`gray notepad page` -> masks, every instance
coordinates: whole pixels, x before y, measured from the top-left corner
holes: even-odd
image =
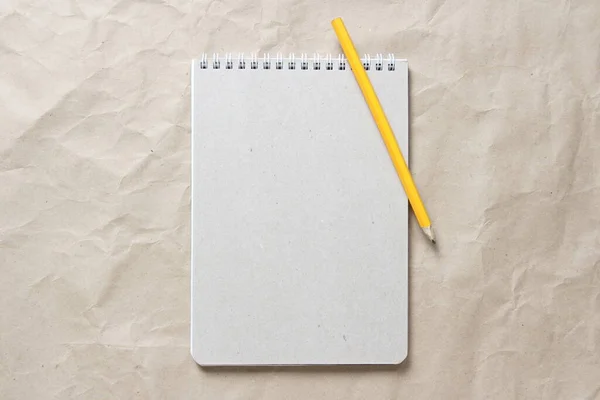
[[[199,60],[192,63],[192,237],[191,352],[196,362],[204,366],[237,365],[396,364],[404,360],[407,354],[408,314],[408,201],[373,119],[350,70],[289,69],[286,62],[284,69],[252,69],[200,68]],[[405,60],[395,61],[395,70],[368,70],[369,75],[405,156],[408,160],[408,68]]]

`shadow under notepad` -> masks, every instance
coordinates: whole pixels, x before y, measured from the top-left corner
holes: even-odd
[[[250,372],[267,373],[278,372],[287,373],[316,374],[331,373],[336,374],[354,372],[379,372],[383,371],[394,372],[402,372],[407,371],[410,367],[410,357],[407,357],[401,364],[395,365],[303,365],[277,366],[204,366],[196,365],[201,371],[208,373],[246,373]]]

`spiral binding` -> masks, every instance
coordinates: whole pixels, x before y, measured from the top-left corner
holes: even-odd
[[[256,54],[252,54],[248,59],[241,52],[234,63],[232,53],[227,54],[223,57],[215,53],[210,60],[207,54],[203,54],[198,62],[201,69],[220,69],[223,65],[225,69],[245,69],[248,67],[251,69],[273,69],[280,70],[284,69],[317,70],[346,70],[349,66],[344,55],[338,55],[336,58],[329,54],[324,57],[315,53],[311,59],[305,54],[301,54],[299,59],[292,53],[285,59],[280,52],[275,57],[265,54],[260,59]],[[388,54],[386,58],[381,54],[377,54],[373,58],[369,55],[364,55],[361,59],[363,66],[366,70],[386,71],[394,71],[396,68],[396,60],[393,54]]]

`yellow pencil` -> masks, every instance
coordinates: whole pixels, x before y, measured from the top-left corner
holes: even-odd
[[[435,237],[430,220],[411,175],[405,160],[399,148],[393,132],[371,83],[359,57],[347,30],[341,18],[336,18],[331,23],[364,97],[378,128],[414,212],[418,222],[426,236],[435,244]]]

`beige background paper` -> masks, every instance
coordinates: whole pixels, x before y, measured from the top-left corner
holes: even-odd
[[[533,1],[391,0],[357,1],[278,0],[4,1],[0,10],[0,399],[352,399],[455,398],[600,399],[600,4],[597,0]],[[411,165],[437,229],[440,246],[432,250],[411,218],[410,346],[408,360],[398,368],[291,368],[200,370],[189,356],[190,110],[189,61],[203,52],[340,52],[328,21],[335,16],[343,16],[361,52],[393,52],[409,60],[411,71]]]

